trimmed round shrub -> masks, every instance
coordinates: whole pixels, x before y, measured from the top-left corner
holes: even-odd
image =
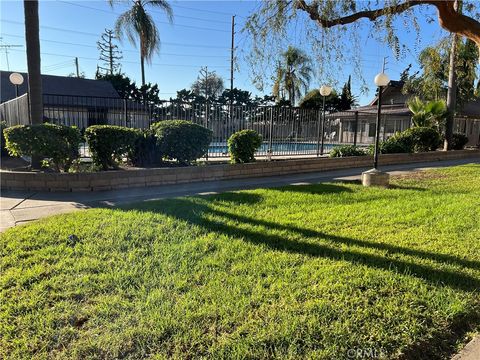
[[[452,142],[450,146],[451,149],[454,150],[462,150],[468,142],[469,141],[468,137],[461,133],[454,133],[452,136]]]
[[[153,123],[151,127],[157,140],[158,149],[162,157],[172,160],[176,160],[180,163],[187,164],[206,155],[212,138],[212,131],[204,127],[188,121],[180,120],[167,120]]]
[[[5,138],[3,131],[7,128],[7,124],[5,121],[1,121],[0,124],[1,145],[1,156],[5,156],[8,155],[8,152],[5,146],[6,143]]]
[[[141,133],[139,130],[125,127],[108,125],[94,125],[89,127],[85,131],[85,135],[92,157],[93,163],[104,170],[108,170],[110,168],[118,168],[118,162],[120,162],[124,156],[127,156],[134,151],[135,144]]]
[[[252,130],[242,130],[232,134],[228,140],[228,147],[232,163],[245,163],[254,162],[255,160],[254,154],[260,147],[262,143],[262,138],[256,131]]]
[[[11,156],[34,156],[44,160],[48,159],[47,163],[54,169],[58,171],[68,171],[73,161],[79,157],[79,148],[82,138],[79,130],[75,127],[44,123],[46,124],[24,125],[18,125],[6,128],[3,132],[5,139],[5,146]]]
[[[367,154],[363,149],[353,145],[344,145],[340,146],[336,146],[331,150],[329,156],[332,158],[339,157],[360,156],[368,155]]]
[[[391,139],[398,142],[403,144],[406,148],[412,150],[409,152],[421,152],[434,151],[440,146],[441,142],[441,137],[437,130],[433,128],[429,127],[413,127],[415,128],[410,128],[400,133],[396,133]]]
[[[408,153],[412,152],[412,151],[411,147],[407,146],[404,142],[394,137],[392,137],[384,141],[380,142],[379,145],[379,153],[383,154],[402,153]],[[370,154],[374,154],[374,144],[373,144],[368,147],[368,153]]]

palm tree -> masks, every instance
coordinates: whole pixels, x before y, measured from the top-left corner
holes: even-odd
[[[33,124],[43,123],[43,105],[42,92],[41,67],[39,29],[38,0],[24,0],[25,32],[28,73],[28,87],[30,107],[30,119]]]
[[[43,99],[42,90],[41,65],[39,31],[38,0],[24,0],[25,33],[28,74],[29,113],[31,124],[41,124],[43,121]],[[37,156],[32,156],[31,163],[32,168],[36,169],[40,169],[40,160]]]
[[[412,122],[415,127],[428,127],[435,126],[440,129],[441,129],[446,118],[447,113],[447,109],[446,104],[443,100],[435,101],[424,102],[417,97],[413,97],[415,98],[410,99],[407,104],[411,112],[413,113],[412,118]]]
[[[274,96],[278,97],[284,90],[288,95],[289,101],[294,106],[296,102],[296,98],[299,98],[303,92],[307,91],[311,78],[313,70],[311,66],[311,60],[303,51],[295,47],[289,46],[288,50],[282,54],[283,58],[277,68],[277,74],[273,90]]]
[[[154,7],[159,8],[165,12],[170,22],[173,23],[173,12],[169,3],[165,0],[125,0],[131,4],[131,8],[120,15],[116,21],[115,26],[115,33],[120,39],[124,39],[124,34],[135,47],[137,37],[140,43],[140,55],[141,67],[142,85],[145,85],[145,75],[144,62],[150,63],[154,53],[159,51],[160,45],[160,38],[159,31],[154,22],[153,19],[146,9],[148,7]],[[108,0],[112,7],[117,0]]]

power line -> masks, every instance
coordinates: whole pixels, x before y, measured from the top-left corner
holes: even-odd
[[[59,2],[61,2],[72,5],[88,9],[97,11],[106,12],[110,14],[118,15],[122,15],[119,13],[117,13],[113,11],[110,11],[96,8],[84,5],[62,1]],[[173,24],[173,26],[177,26],[187,28],[197,29],[210,31],[227,32],[228,34],[228,31],[214,28],[208,28],[200,27],[189,25],[177,24]],[[172,25],[170,22],[163,21],[159,21],[157,20],[156,22],[161,24]]]
[[[227,60],[229,56],[223,55],[205,55],[189,54],[185,54],[171,53],[161,52],[161,55],[175,56],[196,57],[222,58]],[[48,39],[41,38],[40,41],[65,45],[82,46],[82,47],[97,48],[97,46],[78,43],[66,42]],[[20,38],[24,39],[24,36],[8,34],[1,34],[7,36]],[[138,53],[138,50],[131,50],[127,49],[123,50],[122,48],[122,52]]]
[[[189,47],[211,48],[226,49],[230,49],[230,47],[224,46],[207,45],[197,44],[191,44],[170,42],[166,42],[162,41],[163,46],[164,45],[180,46]],[[40,26],[40,28],[51,30],[71,33],[97,37],[98,38],[101,34],[95,33],[85,32],[74,30],[62,28],[46,26]],[[0,23],[1,22],[9,23],[23,26],[25,24],[22,22],[14,21],[10,20],[0,19]],[[12,36],[17,36],[16,34]],[[6,35],[8,34],[3,34]],[[8,35],[11,36],[13,35]]]
[[[55,53],[41,52],[41,55],[55,56],[64,57],[74,58],[77,57],[80,59],[87,60],[91,60],[98,61],[98,59],[96,58],[84,57],[71,55],[61,54]],[[188,67],[199,68],[203,65],[198,65],[176,64],[166,64],[156,63],[152,63],[148,65],[159,66],[184,67]],[[227,65],[212,65],[212,67],[221,68],[229,68],[229,66]],[[137,64],[138,66],[139,62],[133,61],[132,61],[123,61],[123,63]],[[23,51],[21,50],[13,50],[13,49],[10,51]]]
[[[218,11],[210,10],[195,8],[187,7],[182,5],[172,4],[172,7],[175,7],[190,10],[201,12],[211,13],[216,14],[224,15],[228,16],[232,16],[232,14],[230,13]],[[242,17],[244,16],[240,16],[238,17]]]
[[[112,10],[106,10],[92,7],[81,4],[65,1],[57,0],[57,2],[64,3],[70,5],[84,8],[97,11],[113,14],[117,15],[121,15],[120,14],[115,12]],[[175,13],[174,17],[177,18],[183,18],[193,20],[203,21],[211,23],[213,22],[217,23],[228,24],[230,23],[227,21],[216,20],[194,17],[182,15],[176,15]],[[161,11],[153,9],[150,9],[151,12],[157,13],[161,13]]]

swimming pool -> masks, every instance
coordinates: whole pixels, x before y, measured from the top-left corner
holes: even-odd
[[[274,154],[283,153],[297,153],[301,154],[310,153],[315,153],[317,150],[317,142],[281,142],[279,143],[272,143],[272,151]],[[226,143],[212,143],[208,149],[209,154],[228,154],[228,147]],[[268,143],[263,143],[257,152],[258,153],[267,153],[269,147]],[[327,152],[333,147],[333,144],[324,144],[324,151]]]

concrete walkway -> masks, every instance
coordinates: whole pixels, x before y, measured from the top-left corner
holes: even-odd
[[[287,185],[300,185],[336,181],[347,181],[360,180],[361,172],[368,168],[353,169],[292,175],[197,183],[144,188],[127,189],[112,191],[73,193],[57,193],[2,191],[0,198],[0,213],[1,217],[0,232],[14,226],[45,217],[57,214],[95,207],[115,206],[127,203],[183,196],[202,195],[234,190],[275,187]],[[480,164],[480,158],[396,165],[382,167],[382,171],[387,171],[392,175],[396,175],[436,168],[440,168],[472,163]],[[451,360],[480,360],[480,336],[477,336],[457,355]]]
[[[357,168],[333,171],[291,175],[219,181],[186,184],[168,185],[156,187],[126,189],[110,191],[67,193],[33,192],[3,191],[0,197],[0,213],[1,217],[0,232],[17,225],[48,216],[94,207],[115,206],[126,203],[192,195],[203,195],[227,191],[246,189],[275,187],[287,185],[295,185],[334,181],[359,180],[361,172],[368,168]],[[468,159],[386,166],[381,169],[392,174],[398,174],[432,168],[446,167],[470,163],[480,163],[480,158]]]

